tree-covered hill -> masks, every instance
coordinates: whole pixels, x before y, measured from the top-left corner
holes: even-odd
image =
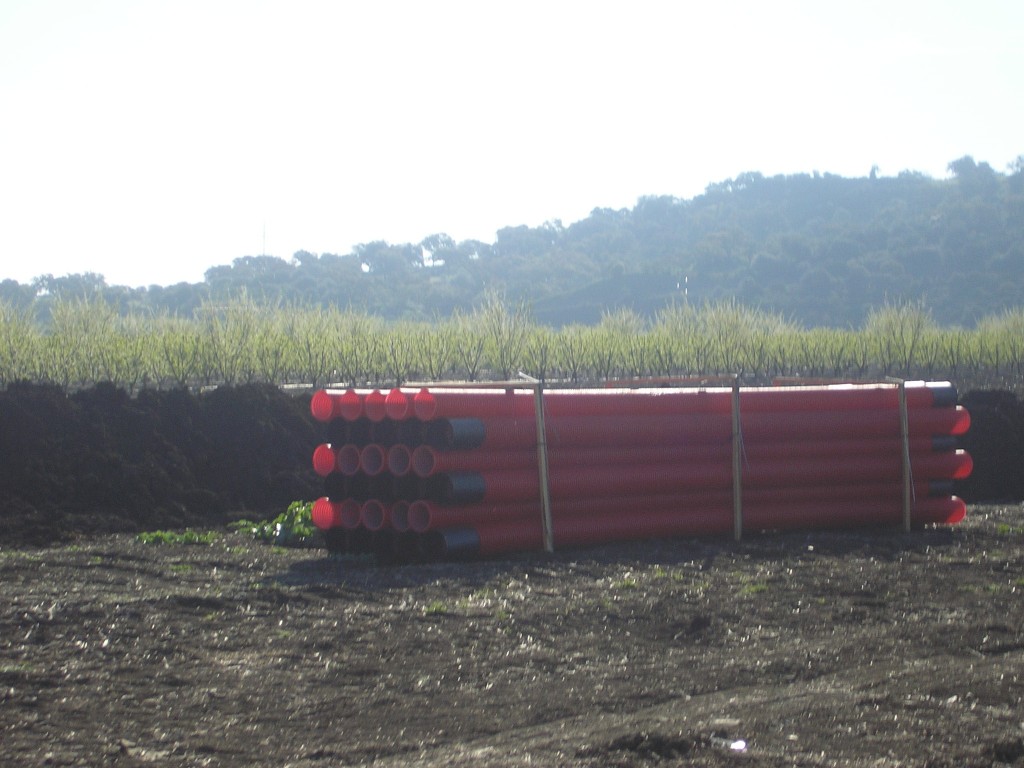
[[[40,298],[101,293],[108,302],[125,310],[142,308],[188,315],[205,302],[240,294],[284,304],[342,305],[393,319],[424,319],[472,308],[494,291],[531,304],[536,321],[553,325],[596,322],[605,313],[625,306],[648,316],[672,302],[706,302],[729,298],[746,305],[779,313],[805,326],[861,326],[871,309],[895,301],[922,301],[939,324],[971,326],[978,319],[1024,303],[1024,155],[1003,174],[966,156],[950,163],[951,179],[937,180],[911,171],[892,177],[847,178],[819,173],[768,177],[752,172],[712,185],[695,198],[644,197],[631,210],[594,209],[587,218],[564,227],[558,220],[537,227],[511,226],[498,230],[495,242],[457,241],[442,233],[415,244],[366,243],[343,255],[300,252],[288,260],[270,256],[246,256],[208,270],[203,283],[134,289],[107,285],[101,275],[43,276],[25,286],[9,280],[0,284],[0,298],[20,307]]]

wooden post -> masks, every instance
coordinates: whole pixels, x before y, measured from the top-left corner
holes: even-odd
[[[909,419],[906,393],[905,380],[893,377],[886,377],[887,381],[897,386],[900,427],[903,491],[903,527],[905,532],[911,532],[911,517],[913,501],[913,485],[912,468],[909,443]]]
[[[733,379],[732,398],[732,465],[733,489],[734,539],[739,542],[742,537],[743,526],[742,503],[742,439],[740,413],[740,392],[739,377],[737,376]]]
[[[534,393],[534,401],[537,437],[537,451],[542,522],[543,545],[546,552],[553,553],[554,547],[553,526],[550,499],[547,449],[546,436],[546,424],[543,399],[543,383],[539,380],[520,372],[519,376],[531,383]]]
[[[909,421],[905,381],[900,380],[898,384],[902,454],[903,490],[903,526],[905,532],[910,532],[911,528],[912,496],[912,472],[909,445]]]

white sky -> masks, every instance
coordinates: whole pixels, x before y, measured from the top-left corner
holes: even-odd
[[[346,254],[355,244],[373,241],[416,242],[435,232],[492,242],[499,227],[584,219],[594,207],[631,208],[643,194],[693,198],[709,184],[752,170],[768,175],[820,171],[861,178],[876,164],[884,176],[910,169],[943,179],[948,162],[967,154],[1001,172],[1024,151],[1024,3],[1017,0],[852,0],[542,1],[142,0],[0,0],[0,280],[98,271],[110,284],[143,285],[201,281],[206,268],[265,252],[288,259],[298,250]]]

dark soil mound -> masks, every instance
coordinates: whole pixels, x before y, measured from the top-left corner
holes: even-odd
[[[68,395],[58,387],[18,384],[0,393],[0,518],[5,522],[4,543],[40,544],[84,534],[222,524],[237,517],[278,514],[293,500],[316,498],[319,486],[309,459],[319,433],[309,413],[309,397],[288,395],[276,387],[255,385],[222,388],[196,396],[186,391],[142,391],[136,398],[108,384]]]
[[[973,390],[961,396],[960,401],[971,415],[971,429],[958,443],[971,454],[974,461],[974,470],[969,478],[958,486],[958,494],[970,502],[1012,502],[1024,499],[1024,406],[1013,393],[994,390]]]
[[[134,397],[109,384],[70,394],[50,385],[15,384],[0,393],[0,516],[5,525],[4,544],[42,544],[88,534],[217,525],[242,517],[273,517],[296,499],[312,500],[322,493],[322,483],[311,469],[311,454],[323,433],[309,413],[309,394],[293,395],[267,384],[224,387],[198,395],[185,391],[143,391]],[[1012,392],[971,391],[960,399],[972,414],[972,429],[960,442],[976,460],[972,478],[957,485],[957,493],[970,502],[1024,500],[1024,408]]]

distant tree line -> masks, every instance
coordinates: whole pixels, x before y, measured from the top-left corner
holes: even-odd
[[[1024,304],[1024,155],[1001,172],[968,156],[950,162],[951,178],[939,180],[909,170],[894,177],[845,178],[831,174],[763,175],[754,171],[708,186],[703,194],[688,200],[668,196],[644,197],[631,210],[594,209],[587,218],[565,227],[560,221],[502,228],[493,243],[431,235],[416,244],[365,243],[344,254],[298,252],[289,260],[267,255],[238,257],[228,265],[210,267],[202,283],[134,288],[108,285],[102,275],[88,273],[58,277],[43,275],[25,285],[9,279],[0,283],[0,297],[10,308],[31,309],[44,324],[56,300],[100,298],[121,315],[143,312],[193,318],[205,306],[244,296],[265,305],[337,308],[386,320],[416,322],[470,312],[494,292],[530,306],[533,321],[558,328],[570,324],[596,324],[611,311],[628,310],[647,320],[678,302],[700,305],[728,300],[783,317],[803,327],[855,328],[865,324],[872,311],[893,302],[921,302],[937,324],[973,328],[979,320]]]

